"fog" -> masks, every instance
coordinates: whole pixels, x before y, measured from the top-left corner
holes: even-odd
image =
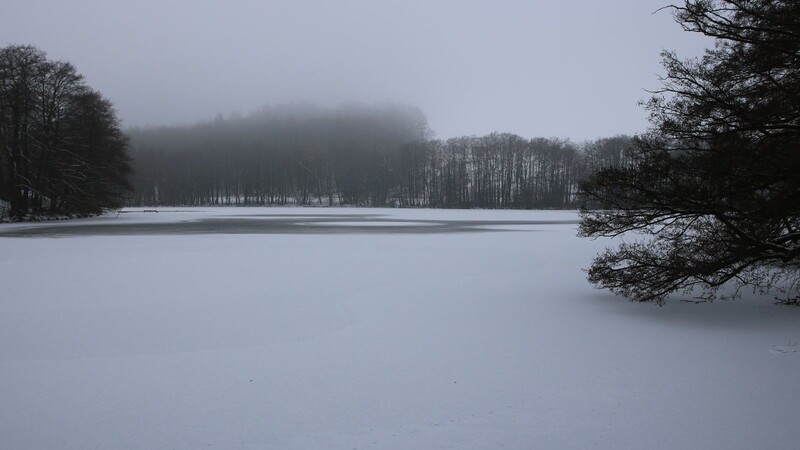
[[[140,0],[136,2],[39,0],[6,0],[0,8],[0,44],[32,44],[47,52],[50,58],[71,61],[93,86],[114,102],[124,126],[169,125],[190,123],[236,112],[247,114],[265,105],[301,101],[330,106],[345,102],[393,102],[417,105],[425,114],[433,131],[441,138],[504,131],[530,137],[541,136],[584,139],[641,132],[647,127],[646,114],[636,102],[649,96],[645,90],[659,87],[660,51],[667,48],[688,56],[699,55],[709,41],[682,31],[667,11],[653,13],[665,4],[665,0],[573,1],[425,1],[407,0],[330,2],[321,0],[217,1]]]

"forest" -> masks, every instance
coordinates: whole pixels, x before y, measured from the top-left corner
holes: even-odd
[[[578,143],[558,138],[526,138],[508,133],[436,139],[422,111],[413,105],[390,103],[363,104],[351,103],[328,108],[310,103],[295,103],[263,107],[250,115],[235,114],[192,125],[122,129],[112,103],[85,83],[84,78],[70,62],[50,60],[44,52],[32,46],[13,45],[0,49],[0,220],[22,220],[52,216],[95,214],[124,206],[290,205],[461,208],[574,208],[586,205],[579,200],[579,185],[595,172],[607,167],[625,167],[631,164],[633,137],[619,136]]]
[[[267,107],[247,116],[236,115],[190,126],[129,129],[134,171],[132,180],[133,190],[127,200],[129,206],[153,205],[336,205],[453,208],[568,208],[580,206],[577,194],[581,181],[601,168],[629,165],[632,137],[618,136],[580,143],[554,138],[528,139],[508,133],[458,137],[444,140],[434,139],[422,112],[412,105],[388,104],[350,104],[327,108],[309,104],[295,104]]]

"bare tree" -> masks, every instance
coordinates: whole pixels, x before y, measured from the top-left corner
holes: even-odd
[[[18,218],[32,211],[53,213],[98,212],[104,208],[118,206],[127,184],[128,161],[126,153],[126,141],[120,129],[111,104],[85,85],[82,77],[71,64],[58,61],[49,61],[41,50],[28,46],[8,46],[0,50],[0,198],[5,198],[11,204],[11,215]]]
[[[608,208],[585,212],[580,229],[583,236],[615,236],[632,231],[644,233],[649,238],[640,242],[623,244],[596,257],[589,271],[589,281],[636,300],[662,302],[670,292],[701,289],[700,298],[715,299],[721,286],[732,283],[736,293],[744,286],[763,289],[782,284],[790,297],[798,295],[800,264],[800,3],[794,1],[741,0],[695,0],[671,7],[677,21],[687,30],[713,37],[717,45],[698,60],[681,60],[672,53],[664,53],[665,85],[648,104],[655,129],[636,144],[632,165],[603,169],[582,186],[585,197]]]

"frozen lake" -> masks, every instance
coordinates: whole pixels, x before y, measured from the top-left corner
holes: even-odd
[[[303,213],[304,209],[295,208],[285,209],[293,212],[266,212],[262,209],[254,209],[248,214],[248,209],[226,208],[217,211],[187,208],[183,210],[165,210],[157,213],[152,210],[129,210],[117,215],[102,218],[69,222],[56,222],[21,225],[10,225],[0,230],[0,237],[36,237],[123,235],[156,235],[219,234],[326,234],[407,233],[418,234],[493,231],[535,231],[538,227],[552,225],[576,225],[579,221],[574,213],[549,212],[548,217],[539,218],[517,214],[519,219],[492,218],[485,214],[479,220],[480,214],[465,214],[459,219],[414,213],[406,213],[420,218],[414,219],[404,218],[394,210],[380,210],[376,213],[365,213],[361,210],[345,209],[335,209],[339,214],[321,213]]]
[[[277,208],[174,208],[153,213],[131,210],[119,215],[67,222],[0,225],[0,447],[12,449],[177,449],[436,448],[795,449],[799,438],[800,309],[774,305],[771,299],[748,297],[729,303],[699,304],[672,301],[664,307],[631,303],[588,285],[582,270],[608,242],[576,238],[576,212]]]

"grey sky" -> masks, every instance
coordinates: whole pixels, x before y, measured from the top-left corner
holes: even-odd
[[[0,8],[0,44],[33,44],[53,58],[71,61],[93,86],[114,102],[125,126],[191,123],[234,111],[247,113],[266,103],[313,101],[324,105],[352,101],[391,101],[419,105],[439,138],[507,130],[528,137],[544,136],[583,139],[642,131],[647,127],[646,114],[636,102],[647,97],[643,89],[658,87],[661,49],[673,49],[686,56],[696,56],[711,42],[682,31],[668,12],[651,14],[669,0],[480,1],[392,0],[325,1],[321,0],[219,1],[151,0],[124,1],[4,0]]]

